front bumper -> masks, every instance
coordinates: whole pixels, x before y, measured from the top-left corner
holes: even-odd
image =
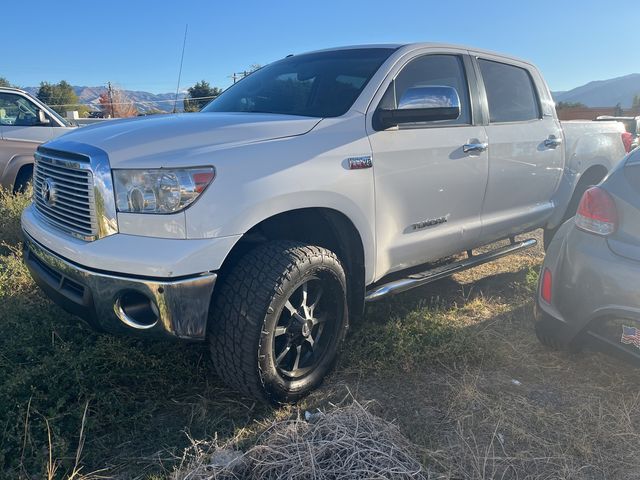
[[[622,325],[640,328],[640,263],[620,256],[611,251],[605,238],[583,232],[575,227],[573,221],[569,220],[558,231],[547,252],[542,268],[540,278],[545,269],[549,269],[552,275],[552,304],[547,304],[541,297],[539,284],[537,296],[537,314],[545,314],[558,322],[557,335],[562,344],[568,345],[580,338],[591,338],[602,344],[640,359],[640,347],[621,344]]]
[[[59,256],[38,243],[28,233],[24,232],[24,258],[27,266],[36,283],[58,304],[68,311],[86,320],[94,328],[116,334],[132,334],[144,332],[145,336],[171,336],[183,339],[201,340],[205,338],[210,301],[217,275],[210,272],[179,278],[147,278],[116,274],[88,269]]]

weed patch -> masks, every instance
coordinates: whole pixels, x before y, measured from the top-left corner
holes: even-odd
[[[111,471],[162,471],[162,459],[170,458],[189,444],[187,432],[195,436],[228,435],[269,413],[269,409],[259,406],[222,386],[214,374],[204,345],[139,340],[98,334],[45,298],[32,282],[21,258],[19,219],[22,207],[28,203],[27,195],[13,195],[2,192],[0,196],[0,239],[6,247],[0,252],[0,468],[1,476],[12,478],[29,475],[33,478],[45,478],[50,448],[57,478],[65,478],[74,468],[82,429],[85,440],[81,458],[85,472],[110,467]]]
[[[16,246],[22,240],[22,232],[20,224],[20,219],[22,212],[30,202],[32,190],[30,186],[25,193],[15,195],[8,190],[0,187],[0,253],[7,253],[6,246]]]
[[[393,316],[387,319],[381,316],[368,315],[366,319],[352,328],[345,349],[346,353],[344,363],[348,368],[380,370],[391,370],[399,368],[407,372],[426,363],[473,363],[490,355],[487,340],[480,329],[475,327],[472,320],[476,306],[452,307],[444,307],[433,305],[420,307],[401,316]]]

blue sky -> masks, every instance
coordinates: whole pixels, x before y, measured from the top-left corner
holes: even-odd
[[[379,0],[261,1],[145,1],[35,0],[19,2],[4,0],[1,7],[0,75],[21,86],[37,86],[40,81],[56,82],[64,79],[75,85],[97,86],[111,81],[125,89],[158,92],[175,91],[185,24],[189,26],[181,85],[181,91],[202,78],[219,87],[229,86],[231,72],[243,70],[252,64],[265,64],[292,53],[349,44],[431,41],[470,45],[526,58],[540,66],[553,91],[569,89],[593,80],[610,78],[640,71],[639,37],[637,0],[600,1],[596,0],[482,1]]]

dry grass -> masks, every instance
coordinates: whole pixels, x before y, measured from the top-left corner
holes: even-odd
[[[427,345],[428,354],[418,352],[414,360],[403,356],[404,368],[367,369],[366,362],[379,366],[385,364],[371,350],[367,361],[357,362],[344,381],[356,390],[357,398],[377,398],[384,418],[395,418],[409,439],[422,447],[421,459],[431,478],[454,479],[640,479],[640,397],[637,387],[637,370],[618,360],[594,351],[572,354],[550,351],[539,345],[532,331],[532,302],[542,250],[538,248],[475,269],[405,296],[403,305],[398,306],[393,299],[388,306],[367,312],[376,327],[402,331],[404,322],[418,306],[436,317],[422,316],[424,324],[445,319],[473,346],[458,356],[458,362],[446,354],[451,345]],[[394,319],[377,319],[381,312],[400,312],[397,328]],[[357,327],[364,332],[372,323]]]
[[[22,240],[22,235],[19,220],[21,213],[30,202],[32,191],[30,186],[25,193],[20,195],[13,195],[11,191],[0,187],[0,243],[11,245],[16,245]]]
[[[477,372],[464,372],[459,379],[451,379],[450,396],[451,406],[445,418],[447,426],[439,448],[426,452],[430,462],[444,478],[478,479],[499,478],[539,479],[553,478],[572,479],[637,478],[640,471],[640,461],[637,457],[640,437],[636,417],[640,406],[638,395],[617,400],[574,389],[567,393],[560,385],[549,386],[545,389],[522,382],[497,385],[495,380]]]
[[[410,453],[414,448],[404,437],[397,426],[370,413],[366,407],[354,400],[349,405],[332,409],[326,413],[319,411],[315,413],[305,412],[304,418],[276,421],[269,425],[251,448],[242,454],[235,440],[219,446],[214,442],[196,442],[183,457],[180,468],[170,477],[175,480],[238,479],[274,480],[285,479],[315,479],[319,480],[342,479],[346,480],[375,479],[426,480],[421,464]]]
[[[225,475],[223,456],[245,469],[238,479],[254,473],[291,478],[304,466],[302,478],[401,478],[401,470],[389,471],[391,457],[379,454],[373,457],[366,435],[379,434],[374,440],[386,442],[384,452],[405,466],[403,472],[432,479],[640,479],[640,399],[637,370],[618,360],[590,351],[578,354],[551,352],[538,345],[531,326],[533,292],[543,252],[538,247],[368,307],[365,318],[351,327],[341,364],[325,385],[299,406],[303,410],[328,412],[313,422],[306,422],[292,409],[267,410],[225,388],[213,374],[205,347],[124,339],[93,333],[45,299],[32,284],[21,261],[19,215],[29,198],[0,192],[0,349],[0,478],[79,478],[90,477],[138,479],[202,479]],[[331,402],[339,404],[349,390],[361,405],[371,398],[376,402],[364,410],[358,405],[333,409]],[[180,463],[181,453],[192,437],[196,439]],[[355,468],[356,460],[366,465],[367,472]],[[414,454],[424,470],[415,469]]]

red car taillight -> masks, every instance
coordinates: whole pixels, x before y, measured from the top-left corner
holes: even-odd
[[[623,134],[622,132],[622,139],[626,153],[627,152],[628,154],[631,150],[631,146],[633,142],[633,136],[632,134],[628,132],[624,132]]]
[[[604,236],[612,234],[616,229],[618,220],[617,209],[614,201],[610,194],[600,187],[595,186],[588,189],[582,197],[575,218],[575,223],[578,228],[588,232]]]
[[[545,268],[543,274],[541,286],[541,297],[546,303],[551,304],[552,294],[552,276],[551,271],[547,268]]]

